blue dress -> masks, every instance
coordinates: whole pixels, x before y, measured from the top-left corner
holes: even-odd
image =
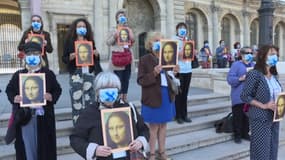
[[[170,99],[167,86],[161,86],[162,100],[161,106],[155,108],[142,104],[142,107],[141,114],[144,119],[145,122],[150,123],[165,123],[171,121],[172,121],[176,114],[174,101],[172,102],[171,103]]]

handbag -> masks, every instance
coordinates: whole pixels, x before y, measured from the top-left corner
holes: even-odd
[[[192,68],[198,68],[199,66],[199,64],[197,56],[195,54],[193,61],[191,63]]]
[[[233,131],[233,123],[232,125],[233,118],[232,113],[229,113],[228,115],[217,121],[216,121],[214,125],[216,129],[216,133],[223,133],[221,132],[228,133],[232,133]]]
[[[166,74],[167,83],[170,90],[170,91],[176,95],[178,95],[180,91],[180,87],[179,80],[174,77],[170,76],[171,75]]]
[[[123,52],[119,52],[115,51],[112,52],[112,63],[114,66],[123,67],[129,64],[131,64],[132,59],[132,55],[130,51],[125,49]]]
[[[140,151],[130,151],[130,160],[146,160],[146,158],[142,152]]]

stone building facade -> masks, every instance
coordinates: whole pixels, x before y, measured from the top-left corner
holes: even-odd
[[[151,30],[157,30],[163,32],[168,39],[175,34],[175,25],[179,22],[186,22],[189,28],[191,39],[195,40],[197,49],[201,48],[204,40],[208,40],[212,49],[216,48],[220,39],[224,39],[227,45],[232,48],[234,42],[239,41],[243,45],[250,46],[258,43],[259,26],[257,9],[260,7],[260,1],[254,0],[236,0],[234,1],[222,0],[128,0],[30,0],[1,0],[0,5],[0,15],[2,14],[1,10],[6,7],[10,10],[12,5],[18,5],[13,10],[18,10],[17,15],[20,16],[21,25],[10,27],[16,35],[13,41],[16,46],[23,31],[27,29],[31,23],[30,18],[32,14],[38,14],[42,16],[44,20],[44,29],[50,32],[53,46],[54,52],[48,56],[52,69],[57,73],[64,71],[64,66],[61,61],[64,37],[69,26],[74,19],[81,17],[85,17],[92,25],[94,33],[96,47],[100,53],[103,60],[107,60],[110,55],[109,49],[105,42],[109,30],[116,25],[115,14],[118,9],[124,8],[127,10],[129,26],[134,30],[136,41],[134,48],[134,53],[136,58],[143,54],[144,40],[146,33]],[[276,9],[274,14],[273,35],[274,43],[280,47],[280,59],[285,61],[285,7],[276,3]],[[6,25],[0,24],[0,33],[5,32]],[[0,38],[0,48],[4,46],[5,38]],[[1,56],[8,51],[2,49],[0,55]],[[17,53],[14,50],[9,52]],[[10,38],[7,35],[6,39]]]

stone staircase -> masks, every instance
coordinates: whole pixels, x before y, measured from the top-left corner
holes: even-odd
[[[222,94],[212,93],[211,94],[195,95],[189,97],[188,104],[188,115],[192,118],[192,123],[186,123],[179,125],[175,122],[168,122],[166,146],[166,152],[176,160],[193,159],[205,160],[216,159],[236,159],[248,156],[249,143],[248,142],[237,145],[232,142],[232,135],[224,133],[219,134],[215,133],[214,122],[227,115],[230,111],[230,97]],[[67,159],[72,160],[78,160],[82,159],[72,149],[69,144],[69,135],[72,129],[71,112],[71,108],[65,108],[61,109],[56,109],[57,147],[58,159],[63,160]],[[3,139],[6,132],[6,128],[8,121],[9,114],[2,114],[0,117],[0,160],[11,160],[15,159],[15,152],[13,144],[11,145],[5,145]],[[140,102],[133,102],[138,108],[140,111]],[[231,152],[222,150],[223,146],[226,149],[231,150]],[[200,155],[200,157],[195,158],[195,155]],[[223,154],[217,154],[219,153],[225,153]],[[284,143],[285,141],[280,141]]]

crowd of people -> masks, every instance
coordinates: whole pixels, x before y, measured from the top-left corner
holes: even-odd
[[[139,58],[137,78],[137,82],[141,88],[141,113],[137,112],[136,107],[127,99],[133,56],[134,58],[132,47],[135,42],[134,33],[128,24],[128,20],[125,10],[120,10],[115,14],[116,26],[109,32],[106,43],[110,47],[111,55],[109,63],[109,71],[102,71],[100,64],[100,54],[94,42],[92,27],[86,19],[80,18],[73,21],[66,37],[62,59],[69,71],[70,96],[72,112],[73,130],[70,136],[70,144],[74,151],[86,159],[109,160],[127,160],[139,155],[146,157],[145,150],[149,160],[171,160],[165,151],[167,123],[175,119],[178,124],[193,122],[187,112],[187,97],[192,75],[192,62],[197,55],[202,68],[212,68],[214,56],[218,68],[230,67],[226,80],[231,87],[231,95],[233,119],[234,139],[235,143],[241,143],[243,139],[250,141],[250,153],[251,159],[277,159],[279,131],[279,122],[272,121],[276,107],[284,116],[284,108],[278,106],[284,106],[284,96],[277,105],[275,101],[277,97],[283,90],[278,80],[278,74],[276,66],[278,59],[278,48],[271,45],[264,45],[257,52],[256,48],[241,46],[240,42],[234,43],[231,53],[224,40],[220,40],[214,54],[210,49],[209,41],[205,40],[202,48],[197,53],[194,43],[189,39],[187,25],[182,22],[176,25],[176,32],[171,41],[162,42],[166,36],[157,31],[148,32],[145,42],[146,54]],[[14,73],[6,88],[8,98],[13,107],[12,115],[13,123],[8,129],[6,142],[11,143],[15,138],[16,159],[39,160],[47,160],[56,159],[56,137],[54,105],[59,98],[62,90],[53,72],[49,68],[46,52],[51,53],[53,49],[49,33],[43,30],[43,21],[39,15],[32,15],[31,20],[31,27],[25,31],[18,47],[19,51],[24,55],[24,68]],[[33,40],[33,37],[40,37],[40,40]],[[245,106],[249,106],[247,113],[245,113]]]

